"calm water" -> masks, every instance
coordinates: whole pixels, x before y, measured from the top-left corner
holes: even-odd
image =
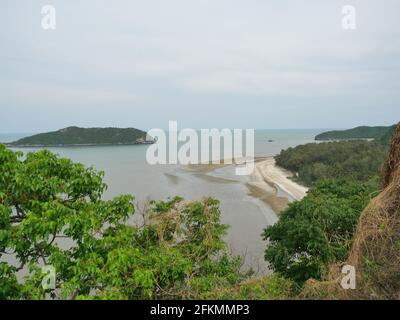
[[[205,174],[196,172],[190,172],[177,165],[148,165],[146,161],[147,145],[138,145],[134,146],[80,147],[56,148],[49,148],[55,153],[105,172],[105,178],[108,188],[105,194],[105,199],[121,194],[133,194],[138,202],[143,204],[150,199],[164,199],[178,195],[190,200],[208,196],[214,197],[221,200],[222,222],[230,225],[229,233],[226,239],[232,251],[245,256],[246,265],[262,271],[267,270],[263,257],[265,245],[260,236],[264,227],[276,222],[277,218],[271,208],[259,200],[248,196],[248,190],[245,184],[248,178],[235,176],[233,167],[229,166]],[[324,130],[261,130],[255,132],[255,150],[256,156],[270,156],[275,155],[284,149],[313,141],[315,135]],[[0,134],[0,142],[6,142],[13,141],[28,134],[16,134],[10,135]],[[21,150],[25,152],[39,150],[24,148],[15,150]]]

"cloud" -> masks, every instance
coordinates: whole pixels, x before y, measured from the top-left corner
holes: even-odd
[[[5,105],[10,103],[22,106],[29,104],[34,106],[43,105],[51,105],[56,108],[61,105],[64,106],[100,105],[124,105],[143,102],[143,98],[130,93],[117,91],[108,89],[90,88],[85,88],[73,86],[68,87],[66,86],[51,84],[45,84],[26,82],[27,83],[18,82],[18,84],[14,83],[2,83],[2,93],[0,98],[0,102]]]
[[[372,108],[380,108],[392,116],[400,97],[400,24],[397,17],[400,7],[398,0],[388,0],[384,3],[371,0],[353,0],[357,15],[357,30],[346,32],[341,28],[342,8],[345,3],[341,0],[326,1],[314,0],[293,1],[289,0],[273,1],[209,0],[187,1],[180,0],[114,1],[97,0],[56,2],[57,18],[57,30],[48,32],[40,28],[42,0],[31,0],[22,7],[11,1],[2,1],[0,13],[0,38],[2,45],[0,56],[0,110],[3,114],[12,108],[47,105],[74,111],[78,116],[86,107],[92,110],[98,105],[102,106],[104,122],[112,117],[116,122],[125,120],[122,113],[119,119],[114,113],[116,106],[129,106],[136,115],[139,122],[150,122],[143,110],[150,110],[161,122],[180,117],[193,124],[212,112],[219,120],[233,104],[240,109],[239,101],[248,110],[275,112],[273,107],[291,108],[295,100],[297,108],[310,117],[320,105],[333,110],[345,109],[353,105],[362,106],[369,111],[371,123],[376,117]],[[236,112],[237,118],[251,123],[250,113]],[[12,121],[0,120],[0,126],[11,126]],[[295,120],[287,125],[299,127]],[[356,122],[358,114],[349,114]],[[304,120],[301,126],[313,125]],[[272,124],[266,119],[265,128]],[[324,121],[322,112],[319,121]]]

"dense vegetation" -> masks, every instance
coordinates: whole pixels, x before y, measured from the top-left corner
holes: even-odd
[[[340,130],[325,132],[316,136],[314,140],[338,140],[359,139],[374,139],[378,140],[380,139],[392,129],[392,127],[379,126],[377,127],[360,126],[352,129],[346,130]]]
[[[284,150],[276,157],[277,164],[295,173],[295,179],[305,185],[310,186],[319,180],[330,179],[337,179],[351,181],[367,182],[376,185],[380,168],[385,158],[387,151],[387,145],[379,142],[357,140],[355,141],[347,141],[306,144]]]
[[[206,197],[200,201],[186,202],[177,197],[164,202],[151,202],[147,208],[135,211],[132,195],[122,195],[106,202],[101,199],[105,186],[102,173],[56,156],[48,151],[29,153],[23,159],[21,153],[15,153],[0,145],[0,299],[40,299],[48,297],[67,299],[167,299],[212,298],[281,298],[291,287],[290,281],[275,276],[257,281],[248,281],[249,273],[240,272],[241,258],[229,256],[223,238],[228,226],[220,223],[219,201]],[[42,265],[50,265],[56,269],[55,287],[42,287],[46,274],[42,269]],[[25,280],[17,279],[17,272],[23,270],[26,274]],[[9,263],[7,258],[14,257],[17,262]]]
[[[388,150],[388,145],[394,131],[394,127],[376,141],[366,141],[360,140],[306,144],[282,151],[276,158],[277,164],[295,173],[294,179],[311,187],[306,197],[300,201],[290,204],[288,209],[281,213],[279,222],[264,229],[263,238],[270,241],[265,253],[265,258],[271,265],[276,273],[301,285],[310,278],[321,279],[327,275],[327,267],[333,263],[347,260],[353,237],[361,214],[372,198],[378,194],[380,171]]]
[[[305,145],[283,151],[277,158],[277,163],[298,173],[297,178],[312,185],[304,200],[291,203],[275,225],[265,228],[262,237],[270,242],[265,252],[265,258],[276,273],[262,278],[252,278],[252,273],[241,270],[241,258],[229,255],[223,238],[228,227],[220,222],[219,202],[211,198],[188,202],[178,197],[165,201],[150,202],[147,207],[138,210],[133,204],[133,196],[123,195],[107,201],[101,199],[106,186],[103,181],[103,173],[57,156],[48,151],[41,151],[24,156],[0,145],[0,299],[40,299],[45,298],[84,299],[280,299],[295,297],[309,278],[323,279],[332,263],[346,261],[361,212],[377,193],[377,174],[387,148],[387,142],[348,141]],[[41,286],[46,276],[42,265],[51,265],[56,271],[55,285],[51,288]],[[21,270],[27,275],[22,280],[16,276]]]
[[[395,125],[391,127],[389,131],[380,138],[380,142],[387,145],[391,142],[393,136],[396,128],[396,125]]]
[[[359,216],[374,194],[374,189],[367,185],[342,181],[324,181],[317,184],[311,189],[306,197],[301,201],[290,204],[289,208],[281,214],[279,222],[265,230],[263,236],[270,241],[265,253],[265,259],[269,261],[275,272],[296,282],[301,284],[310,278],[321,279],[329,263],[346,260],[351,241],[357,224]]]
[[[135,144],[141,139],[146,140],[146,132],[132,128],[89,128],[69,127],[53,132],[39,134],[24,138],[8,144],[14,146],[48,146],[71,145],[84,145],[119,144]]]

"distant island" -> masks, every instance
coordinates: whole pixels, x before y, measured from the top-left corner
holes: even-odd
[[[329,131],[320,134],[315,137],[316,142],[317,141],[342,140],[363,139],[386,140],[385,139],[389,141],[394,131],[395,126],[391,126],[387,127],[383,126],[371,127],[365,126],[361,126],[352,129],[346,130]]]
[[[156,141],[146,139],[147,133],[141,130],[133,128],[83,128],[72,126],[52,132],[38,134],[23,138],[5,145],[15,147],[56,147],[79,146],[113,145],[125,145],[148,144],[154,143]]]

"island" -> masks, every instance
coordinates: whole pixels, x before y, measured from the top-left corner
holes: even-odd
[[[322,133],[316,136],[315,139],[317,141],[344,140],[365,139],[369,139],[378,140],[385,139],[389,140],[392,135],[394,131],[395,126],[380,126],[372,127],[364,126],[360,126],[355,128],[347,130],[342,130],[330,131]]]
[[[72,126],[57,131],[38,134],[23,138],[5,145],[12,147],[57,147],[80,146],[114,145],[126,145],[151,144],[156,141],[151,138],[147,137],[147,133],[141,130],[133,128],[116,128],[112,127],[104,128],[83,128]]]

